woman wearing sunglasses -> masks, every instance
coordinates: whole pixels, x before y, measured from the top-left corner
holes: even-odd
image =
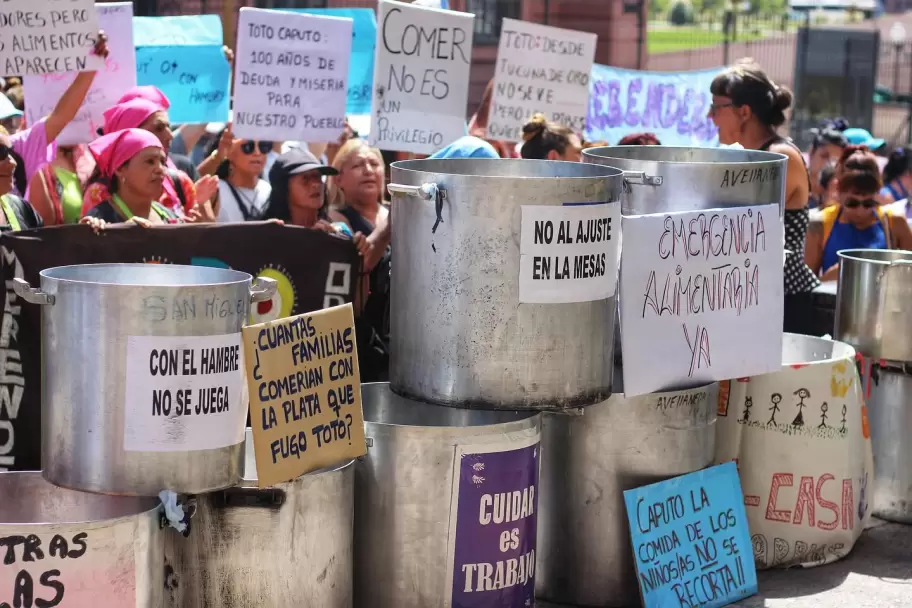
[[[846,249],[895,249],[912,250],[912,231],[904,218],[891,214],[888,209],[878,204],[877,197],[882,185],[880,171],[875,156],[862,146],[846,146],[837,165],[835,177],[839,203],[815,213],[810,222],[805,256],[808,266],[824,280],[837,280],[839,264],[838,251]]]
[[[215,173],[220,179],[218,189],[218,199],[217,222],[221,223],[255,221],[259,221],[265,218],[271,191],[269,182],[261,178],[266,166],[267,155],[273,150],[273,142],[233,139],[226,158]],[[218,139],[223,139],[224,133]]]
[[[41,227],[42,223],[40,217],[28,202],[12,193],[14,186],[14,177],[17,167],[17,163],[12,154],[12,146],[9,135],[5,128],[0,125],[0,216],[0,231],[16,231]]]

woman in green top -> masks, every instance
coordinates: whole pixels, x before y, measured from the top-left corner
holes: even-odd
[[[0,217],[0,231],[16,231],[41,227],[41,219],[30,204],[23,199],[12,194],[14,182],[14,174],[17,164],[11,153],[12,149],[8,132],[0,125]]]
[[[85,145],[68,147],[58,146],[56,159],[35,173],[29,185],[29,201],[43,219],[45,225],[77,224],[81,217],[85,185],[94,168],[95,162]]]

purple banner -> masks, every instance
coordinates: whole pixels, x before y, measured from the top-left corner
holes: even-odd
[[[453,572],[452,608],[524,608],[534,606],[534,584],[537,510],[538,506],[539,443],[508,451],[463,453],[460,458],[456,494],[456,512]]]

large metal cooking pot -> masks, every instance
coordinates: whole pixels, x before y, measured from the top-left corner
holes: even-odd
[[[42,305],[42,460],[45,478],[54,484],[78,490],[121,495],[154,496],[164,489],[185,493],[198,493],[233,486],[240,480],[247,406],[245,376],[240,355],[240,330],[248,319],[250,302],[271,298],[276,283],[261,277],[253,287],[251,275],[233,270],[193,266],[140,264],[98,264],[51,268],[40,273],[40,289],[33,289],[24,281],[16,278],[15,292],[28,302]]]
[[[4,546],[5,563],[0,568],[0,606],[89,606],[127,608],[161,608],[163,597],[163,532],[160,528],[161,512],[157,499],[104,496],[78,492],[56,487],[44,480],[39,472],[0,473],[0,546]]]
[[[784,210],[787,159],[785,155],[763,151],[715,148],[654,146],[610,146],[583,150],[583,161],[623,169],[629,192],[622,200],[622,214],[627,215],[652,214],[777,203]]]
[[[617,393],[603,403],[582,409],[579,415],[545,413],[543,419],[540,517],[536,585],[538,598],[560,604],[583,606],[618,607],[638,604],[639,596],[623,495],[624,491],[701,469],[712,463],[714,452],[716,411],[718,400],[718,383],[699,388],[627,398]]]
[[[540,422],[540,414],[448,408],[414,401],[395,395],[386,383],[362,385],[365,431],[370,448],[367,455],[356,463],[355,534],[355,605],[359,608],[427,608],[433,606],[533,606],[534,587]],[[503,577],[500,587],[493,589],[493,580],[498,570]]]
[[[238,487],[198,496],[192,531],[187,539],[169,529],[165,543],[167,602],[172,608],[236,608],[297,606],[337,608],[350,608],[352,604],[352,574],[354,471],[351,461],[338,467],[319,470],[270,488],[258,488],[252,432],[248,428],[246,436],[246,456],[243,482]]]
[[[393,163],[391,191],[396,217],[391,233],[395,260],[392,273],[390,386],[398,394],[423,401],[466,408],[499,409],[556,409],[596,403],[610,395],[616,301],[613,291],[606,299],[542,304],[520,303],[520,239],[524,208],[556,210],[559,214],[579,214],[585,203],[607,203],[606,209],[616,209],[622,188],[621,172],[607,167],[555,161],[482,159],[416,160]],[[605,281],[617,279],[616,264],[605,269]],[[525,255],[523,265],[531,263],[532,255]],[[617,239],[618,229],[612,225],[612,238]]]
[[[868,412],[874,463],[874,485],[873,514],[885,520],[912,525],[912,427],[912,366],[908,364],[865,360],[864,388],[867,395]]]
[[[839,250],[839,280],[836,302],[835,325],[835,338],[850,344],[866,357],[899,361],[912,361],[912,319],[910,315],[909,305],[912,300],[912,252],[893,250]]]

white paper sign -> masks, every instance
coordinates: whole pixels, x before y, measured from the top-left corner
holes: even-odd
[[[621,266],[620,312],[625,395],[631,396],[776,371],[781,367],[783,308],[783,227],[778,204],[689,212],[623,217],[624,248]]]
[[[237,444],[244,440],[247,407],[241,345],[241,333],[215,336],[172,337],[150,336],[129,336],[127,346],[125,424],[124,449],[128,451],[179,451],[216,449]]]
[[[104,66],[101,58],[90,54],[97,40],[99,26],[93,0],[1,0],[0,5],[0,76],[21,76],[99,70]]]
[[[562,303],[585,302],[609,298],[616,293],[618,272],[620,211],[620,203],[600,203],[596,204],[571,204],[560,206],[536,205],[522,205],[520,253],[519,302],[524,303]]]
[[[471,64],[474,15],[417,6],[386,0],[379,3],[370,140],[371,145],[387,150],[431,154],[466,134],[465,116]]]
[[[566,126],[578,133],[584,132],[590,91],[589,83],[597,42],[597,35],[504,18],[501,34],[495,71],[494,90],[487,130],[488,135],[491,139],[514,142],[522,141],[522,126],[537,112],[543,113],[553,122]]]
[[[114,104],[129,89],[136,85],[136,61],[132,27],[133,11],[132,2],[96,4],[99,26],[108,36],[109,55],[102,70],[98,72],[88,93],[75,119],[67,125],[57,139],[59,145],[72,145],[91,142],[98,137],[97,131],[103,124],[103,112]],[[34,124],[51,112],[60,98],[76,77],[75,73],[63,74],[51,74],[24,77],[25,102],[28,124]]]
[[[300,140],[314,142],[335,141],[343,131],[347,96],[349,63],[351,54],[353,23],[352,19],[248,8],[241,8],[240,13],[234,86],[233,129],[235,136],[247,139],[273,141]]]

